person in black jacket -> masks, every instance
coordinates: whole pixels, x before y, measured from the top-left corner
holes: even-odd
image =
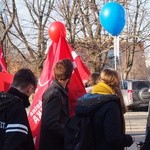
[[[73,69],[73,65],[71,61],[69,59],[59,60],[54,68],[54,75],[55,79],[54,80],[49,87],[45,92],[43,95],[42,108],[41,130],[40,135],[40,142],[39,149],[42,150],[64,150],[64,128],[67,121],[69,117],[69,107],[67,91],[67,86],[71,77]]]
[[[31,133],[30,127],[28,121],[26,112],[25,108],[26,108],[30,105],[29,101],[29,97],[35,90],[37,85],[37,81],[35,76],[31,70],[27,69],[19,69],[14,76],[13,81],[9,90],[7,93],[1,92],[0,95],[0,149],[3,150],[35,150],[33,140]]]
[[[142,146],[141,145],[141,150],[149,150],[150,148],[150,102],[149,100],[148,114],[146,127],[146,131],[145,140]],[[142,143],[141,142],[141,144],[142,144]]]
[[[84,130],[87,129],[87,131],[84,131],[83,137],[80,144],[80,148],[77,150],[123,150],[125,146],[126,147],[127,147],[131,146],[134,141],[130,134],[129,135],[125,134],[125,126],[124,115],[123,115],[126,111],[126,109],[121,91],[120,84],[120,79],[118,73],[114,70],[109,69],[105,69],[101,71],[100,78],[100,82],[94,86],[92,90],[92,94],[86,94],[79,98],[78,103],[76,109],[76,114],[79,115],[86,116],[94,111],[94,115],[92,117],[92,123],[89,128],[88,126],[87,128],[85,124]]]

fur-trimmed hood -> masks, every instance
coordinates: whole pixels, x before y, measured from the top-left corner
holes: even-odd
[[[118,103],[118,99],[120,99],[114,94],[93,94],[87,93],[85,94],[81,97],[79,98],[77,102],[76,113],[78,115],[85,115],[85,116],[92,112],[96,109],[107,103],[114,102]]]

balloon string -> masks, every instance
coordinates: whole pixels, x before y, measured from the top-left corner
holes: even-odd
[[[119,36],[117,36],[116,39],[116,54],[119,59]]]
[[[119,48],[120,50],[119,43],[119,36],[114,36],[114,56],[115,66],[115,70],[117,70],[117,67],[119,72],[120,72],[121,80],[123,80],[123,72],[122,63],[121,62]],[[118,63],[118,67],[117,66]]]
[[[117,52],[118,64],[121,78],[122,81],[123,79],[123,70],[121,60],[122,56],[120,56],[120,50],[119,41],[119,37],[118,35],[116,40],[117,40],[116,44],[117,42]],[[122,53],[121,52],[121,54],[122,54]]]
[[[114,36],[114,58],[115,70],[117,69],[117,56],[116,58],[117,54],[116,52],[117,48],[117,38],[118,37]]]

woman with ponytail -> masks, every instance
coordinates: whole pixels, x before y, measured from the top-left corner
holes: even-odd
[[[119,75],[117,72],[117,71],[110,69],[104,69],[105,70],[102,70],[99,79],[100,77],[100,80],[98,84],[93,87],[92,94],[98,94],[103,95],[103,98],[105,98],[112,95],[112,96],[116,95],[116,101],[111,101],[102,106],[99,110],[95,115],[95,120],[98,120],[99,118],[98,114],[104,114],[102,123],[98,125],[98,124],[95,126],[99,126],[99,131],[95,133],[98,133],[96,134],[101,133],[95,137],[99,137],[100,138],[96,139],[97,142],[100,141],[99,144],[100,147],[97,149],[114,150],[123,150],[125,146],[126,147],[130,147],[133,142],[133,138],[129,135],[126,135],[125,132],[125,124],[124,115],[123,115],[127,110],[127,109],[124,103],[123,96],[121,90],[121,83]],[[95,121],[95,123],[99,123],[99,121]]]

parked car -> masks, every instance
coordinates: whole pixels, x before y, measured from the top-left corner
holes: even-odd
[[[144,80],[123,80],[122,83],[122,91],[125,102],[125,104],[129,109],[133,109],[148,107],[148,106],[150,99],[150,81]]]

